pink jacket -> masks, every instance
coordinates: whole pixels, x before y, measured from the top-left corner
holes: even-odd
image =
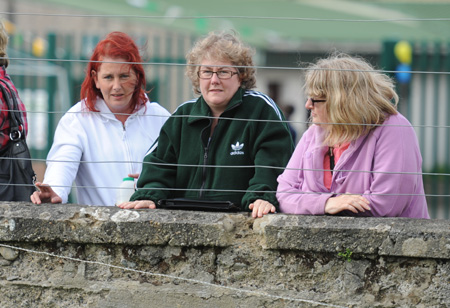
[[[324,130],[319,126],[313,125],[306,131],[296,148],[285,170],[278,178],[277,197],[279,201],[281,212],[294,214],[323,215],[327,198],[344,193],[360,194],[369,200],[371,210],[356,214],[349,211],[341,212],[340,215],[357,216],[429,218],[422,180],[422,159],[416,135],[408,120],[400,114],[389,116],[383,126],[377,127],[367,135],[363,136],[352,142],[349,147],[342,155],[336,165],[332,176],[331,192],[325,188],[324,183],[323,161],[325,152],[328,148],[322,145]]]

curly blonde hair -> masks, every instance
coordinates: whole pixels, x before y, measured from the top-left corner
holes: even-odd
[[[9,65],[9,61],[7,58],[7,53],[6,51],[8,43],[8,34],[2,22],[0,22],[0,59],[0,65],[3,66],[7,67]]]
[[[325,106],[329,124],[323,125],[327,133],[323,144],[330,146],[338,145],[355,140],[361,136],[367,134],[370,130],[383,123],[389,115],[397,114],[398,95],[395,91],[394,82],[390,77],[377,71],[364,59],[337,52],[326,59],[322,59],[308,68],[305,79],[305,93],[311,97],[326,98]]]
[[[237,68],[241,82],[241,87],[244,89],[253,89],[256,85],[255,70],[253,67],[253,60],[254,50],[243,43],[234,32],[230,33],[224,32],[210,32],[206,37],[196,42],[191,50],[186,56],[187,63],[186,74],[192,82],[193,90],[196,94],[201,94],[199,78],[197,74],[201,64],[204,59],[223,61],[230,61],[233,65],[238,66]]]

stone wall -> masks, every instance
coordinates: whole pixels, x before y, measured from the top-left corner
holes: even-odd
[[[110,207],[89,207],[77,205],[34,205],[27,203],[0,202],[0,307],[242,307],[450,307],[450,220],[420,220],[389,218],[350,218],[319,216],[299,216],[275,214],[254,220],[246,213],[233,214],[158,210],[126,210]]]

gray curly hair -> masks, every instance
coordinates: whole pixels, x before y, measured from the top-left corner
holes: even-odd
[[[230,61],[234,65],[238,66],[237,68],[241,82],[241,87],[244,89],[250,89],[255,88],[256,84],[255,71],[253,67],[253,61],[254,49],[246,45],[240,40],[235,32],[230,33],[224,32],[210,32],[206,37],[196,42],[191,50],[186,56],[187,63],[186,74],[192,82],[193,90],[196,94],[201,94],[199,78],[197,74],[199,70],[201,62],[205,59],[225,61]]]

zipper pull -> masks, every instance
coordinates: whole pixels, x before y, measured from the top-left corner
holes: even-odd
[[[204,149],[205,153],[204,151],[204,164],[208,163],[207,162],[208,153],[210,141],[211,141],[211,137],[209,137],[208,140],[206,147]]]

